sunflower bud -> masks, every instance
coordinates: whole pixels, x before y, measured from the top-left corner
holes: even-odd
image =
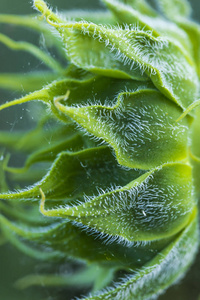
[[[85,262],[85,269],[68,277],[56,277],[50,284],[92,286],[91,293],[86,299],[118,299],[135,300],[155,298],[170,285],[182,277],[193,261],[198,248],[198,207],[200,168],[199,138],[200,134],[198,106],[200,63],[199,26],[190,20],[190,8],[187,1],[163,0],[158,1],[159,13],[143,0],[102,0],[110,11],[60,16],[52,12],[43,0],[34,0],[34,6],[42,14],[42,18],[27,21],[27,26],[43,32],[47,31],[56,47],[65,49],[62,59],[68,61],[68,67],[64,68],[48,54],[27,43],[17,43],[2,35],[0,41],[12,48],[19,48],[30,52],[52,69],[47,76],[55,76],[55,80],[41,88],[41,81],[35,81],[35,91],[21,98],[3,104],[0,109],[31,101],[41,101],[48,107],[48,111],[41,107],[42,118],[38,118],[38,126],[27,133],[0,133],[0,143],[9,149],[22,152],[28,155],[23,168],[10,167],[6,161],[2,169],[19,184],[20,180],[30,182],[34,172],[36,183],[18,191],[1,193],[0,212],[1,233],[17,247],[35,258],[59,263],[70,258],[81,263]],[[112,282],[120,269],[128,274],[123,281],[113,286]],[[26,287],[37,282],[34,277],[18,281],[19,286]],[[30,78],[19,77],[22,84],[33,83],[33,73]],[[7,86],[12,89],[12,84],[7,77]],[[6,17],[1,16],[0,21],[5,22]],[[47,167],[44,171],[44,162]]]

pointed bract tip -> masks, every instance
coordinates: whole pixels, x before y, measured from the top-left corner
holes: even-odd
[[[37,9],[41,12],[43,13],[44,12],[47,10],[48,10],[48,8],[46,4],[43,0],[33,0],[33,4],[35,7]]]

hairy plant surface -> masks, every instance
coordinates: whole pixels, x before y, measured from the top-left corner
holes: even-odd
[[[28,51],[47,66],[50,71],[25,74],[0,74],[0,87],[19,91],[22,85],[27,94],[21,98],[2,104],[0,110],[19,104],[36,101],[36,106],[30,106],[30,114],[38,118],[37,127],[28,131],[6,132],[0,130],[0,145],[8,150],[2,154],[1,167],[0,238],[10,242],[23,252],[37,259],[56,264],[76,265],[74,273],[54,275],[50,274],[31,275],[18,280],[17,287],[24,288],[37,284],[82,287],[89,287],[91,292],[84,299],[136,300],[155,299],[168,287],[182,278],[194,259],[198,249],[198,200],[200,193],[200,112],[198,108],[200,65],[200,27],[190,19],[191,8],[186,0],[157,0],[157,11],[144,0],[102,0],[109,10],[92,12],[74,11],[61,14],[53,12],[43,0],[34,0],[34,6],[42,15],[28,16],[0,15],[0,22],[27,27],[43,34],[48,47],[55,47],[59,61],[47,51],[26,42],[16,41],[0,33],[0,42],[14,50]],[[27,158],[22,167],[11,166],[7,153],[23,153]],[[19,188],[24,181],[28,187]],[[12,188],[8,188],[7,180]],[[118,279],[123,274],[124,278]]]

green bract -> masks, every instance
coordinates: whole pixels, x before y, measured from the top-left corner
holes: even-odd
[[[21,168],[10,165],[8,154],[1,162],[1,184],[0,221],[1,235],[25,253],[35,258],[55,264],[74,261],[84,265],[80,272],[76,271],[71,276],[32,275],[18,280],[17,287],[24,288],[42,282],[46,285],[68,285],[80,287],[91,286],[91,294],[85,299],[136,300],[155,299],[170,285],[182,277],[192,263],[198,248],[198,200],[200,193],[200,111],[196,108],[199,104],[200,48],[200,26],[190,20],[190,4],[185,0],[157,0],[158,11],[154,10],[145,0],[102,0],[110,11],[66,13],[61,16],[51,11],[43,0],[34,0],[34,6],[43,16],[30,18],[7,15],[0,15],[0,22],[28,27],[43,34],[57,49],[62,61],[69,61],[66,68],[48,53],[29,43],[15,41],[0,33],[0,42],[14,50],[28,51],[48,67],[49,71],[32,73],[27,75],[11,74],[0,75],[0,87],[20,91],[21,87],[28,93],[21,98],[2,104],[0,110],[30,101],[37,101],[40,112],[37,126],[27,132],[0,132],[0,145],[10,154],[21,152],[27,157]],[[126,275],[121,282],[116,275],[121,269]],[[7,188],[6,178],[11,183],[12,189]],[[37,115],[33,106],[29,114]],[[26,184],[26,188],[20,188],[22,182]]]

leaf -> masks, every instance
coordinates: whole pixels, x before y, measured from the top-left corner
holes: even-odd
[[[69,27],[76,31],[75,43],[69,39],[66,40],[70,58],[76,65],[96,73],[96,61],[103,60],[105,65],[108,65],[109,56],[108,55],[105,44],[115,53],[115,61],[117,61],[116,54],[118,57],[119,61],[126,62],[130,65],[130,72],[134,74],[135,70],[138,72],[140,71],[143,79],[145,79],[145,75],[146,73],[161,92],[183,108],[186,108],[189,104],[193,102],[197,95],[197,91],[198,83],[194,65],[192,61],[189,62],[177,46],[168,41],[162,41],[144,32],[132,29],[123,30],[117,29],[112,30],[98,27],[92,24],[77,23],[75,24],[69,24]],[[95,54],[100,55],[88,64],[85,60],[88,58],[92,59],[94,54],[90,50],[92,45],[85,49],[77,48],[85,55],[80,57],[80,53],[76,53],[74,49],[78,43],[84,47],[87,45],[87,36],[92,37],[92,44],[97,43],[99,45],[93,46],[96,50]],[[134,79],[141,80],[141,78],[132,76]],[[80,61],[75,61],[76,57],[82,60]],[[85,44],[83,43],[82,38],[84,37]],[[98,42],[98,39],[102,39],[102,42]],[[102,72],[103,76],[108,74]],[[108,76],[113,76],[109,72]],[[106,53],[102,53],[105,49]],[[188,89],[184,88],[188,85]],[[72,54],[69,53],[73,50]]]
[[[61,28],[58,27],[59,32],[64,40],[65,47],[67,51],[67,56],[71,62],[77,66],[97,74],[110,77],[126,79],[136,79],[142,81],[148,80],[147,76],[138,68],[133,69],[129,66],[125,64],[121,61],[116,59],[116,55],[109,50],[109,48],[105,48],[105,44],[100,43],[91,36],[88,36],[84,34],[81,34],[77,36],[78,32],[74,34],[73,31],[69,30],[66,27],[63,32],[62,25]],[[42,1],[35,1],[34,3],[37,9],[46,14],[51,15],[49,20],[61,22],[54,14],[47,9],[46,4]],[[79,50],[80,56],[77,52],[77,46]]]
[[[61,40],[57,38],[53,32],[49,30],[48,25],[44,22],[43,22],[41,18],[36,16],[37,15],[17,15],[11,14],[13,15],[5,14],[0,14],[0,23],[3,23],[16,26],[22,27],[26,29],[32,30],[39,33],[39,34],[43,34],[46,40],[46,44],[50,46],[56,46],[61,55],[65,57],[65,56],[62,45]]]
[[[105,190],[114,186],[122,186],[128,183],[131,179],[134,179],[141,175],[144,171],[140,170],[127,170],[118,165],[114,157],[108,147],[102,146],[102,147],[87,149],[77,152],[61,152],[53,164],[50,170],[44,178],[34,186],[22,191],[4,194],[0,194],[1,199],[17,200],[18,199],[23,200],[36,199],[40,198],[40,194],[39,187],[43,190],[46,195],[47,199],[62,200],[78,199],[76,197],[82,197],[86,194],[89,195],[98,194],[98,190]]]
[[[42,22],[41,18],[37,18],[37,16],[35,15],[14,15],[4,14],[0,14],[0,23],[3,23],[11,25],[11,24],[17,26],[28,28],[32,30],[33,30],[37,31],[41,33],[42,31],[44,34],[51,35],[53,39],[55,37],[49,29],[46,23],[44,22]]]
[[[134,8],[134,9],[139,11],[140,13],[150,16],[156,17],[158,15],[156,11],[144,0],[118,0],[118,2],[122,2],[123,4],[127,5],[132,8]],[[104,3],[104,0],[103,1]]]
[[[80,134],[74,134],[74,135],[70,137],[65,139],[64,142],[62,139],[60,142],[51,144],[51,145],[44,148],[31,154],[27,159],[23,168],[15,168],[7,166],[3,169],[6,171],[15,173],[19,173],[27,171],[28,168],[32,165],[36,163],[43,162],[53,162],[54,159],[56,159],[57,155],[64,150],[66,151],[68,150],[69,151],[73,149],[74,152],[80,150],[85,147],[84,146],[85,142]]]
[[[122,283],[117,285],[117,287],[103,291],[95,295],[83,299],[88,300],[99,300],[103,299],[114,300],[121,299],[132,300],[147,299],[154,298],[159,295],[173,282],[181,279],[183,275],[191,264],[198,249],[198,230],[196,213],[194,213],[188,225],[173,242],[157,255],[151,262],[146,265],[134,275],[127,277]]]
[[[86,202],[73,206],[66,206],[56,209],[45,210],[44,205],[44,195],[40,207],[41,212],[46,216],[68,218],[76,222],[82,226],[87,226],[89,231],[91,228],[105,235],[109,235],[108,239],[115,239],[120,241],[129,243],[135,241],[148,241],[157,240],[169,237],[179,232],[186,226],[191,216],[191,212],[195,205],[192,192],[192,186],[191,167],[185,164],[178,163],[166,164],[159,168],[146,173],[122,187],[103,194],[97,197],[86,197]]]
[[[54,104],[55,100],[61,100],[65,101],[69,104],[74,105],[82,105],[94,99],[103,103],[111,101],[115,98],[119,90],[130,90],[134,90],[139,88],[144,85],[144,83],[140,81],[124,80],[103,77],[101,76],[95,76],[90,73],[88,73],[83,76],[81,75],[79,70],[71,68],[69,71],[68,77],[64,79],[54,81],[50,84],[46,86],[42,89],[29,94],[21,98],[5,103],[0,106],[0,110],[16,105],[25,103],[31,101],[41,101],[47,104],[50,108],[52,113],[60,120],[65,123],[69,123],[72,121],[66,115],[61,113]],[[153,86],[150,81],[145,84],[145,88],[150,88]],[[76,76],[81,78],[77,80]],[[70,90],[70,99],[68,94]]]
[[[71,20],[76,21],[78,22],[83,20],[83,19],[89,22],[93,22],[97,24],[110,24],[116,25],[117,23],[117,22],[114,16],[109,11],[101,10],[90,10],[90,11],[83,9],[85,10],[81,10],[75,9],[74,10],[70,10],[62,12],[62,16],[65,17],[66,20]]]
[[[175,20],[175,21],[181,17],[185,17],[186,18],[190,17],[191,13],[191,6],[188,0],[156,0],[157,4],[161,11],[167,18]]]
[[[108,283],[112,280],[113,276],[114,269],[96,265],[92,265],[85,268],[79,272],[73,273],[69,272],[69,274],[63,275],[58,274],[54,275],[49,274],[37,275],[29,275],[25,277],[20,279],[15,283],[15,287],[20,289],[24,289],[33,286],[42,285],[46,287],[49,286],[68,286],[72,287],[72,286],[76,287],[80,287],[84,288],[87,286],[91,287],[95,283],[100,281],[102,289],[106,285],[105,282]]]
[[[200,192],[200,149],[200,138],[199,140],[200,132],[200,122],[199,124],[200,116],[200,110],[198,107],[195,112],[195,117],[194,121],[192,125],[192,133],[191,140],[192,140],[190,152],[190,161],[193,167],[193,172],[194,184],[197,198],[199,198]]]
[[[199,122],[200,116],[200,108],[197,108],[195,112],[195,117],[194,121],[192,125],[192,143],[191,147],[192,153],[196,156],[200,157],[200,140],[196,137],[200,136],[200,126]]]
[[[13,219],[24,223],[27,226],[31,225],[34,226],[38,226],[47,225],[48,221],[47,219],[42,217],[41,214],[38,213],[38,208],[31,206],[33,207],[24,207],[22,203],[13,203],[0,201],[0,210],[2,214],[10,218],[8,219]],[[14,232],[16,231],[14,230],[13,230]]]
[[[189,36],[192,47],[194,60],[195,60],[197,72],[197,73],[200,78],[200,28],[199,24],[197,24],[189,20],[183,19],[184,20],[179,20],[177,23],[188,35]]]
[[[57,74],[55,75],[54,73],[48,72],[35,72],[26,74],[13,73],[15,74],[5,73],[0,75],[0,88],[4,89],[17,91],[24,92],[32,92],[38,89],[41,89],[47,82],[51,82],[57,78]]]
[[[0,110],[2,110],[8,107],[12,107],[12,106],[24,103],[35,100],[40,101],[42,101],[51,107],[52,112],[60,119],[66,123],[70,122],[69,121],[66,117],[59,113],[54,105],[54,99],[57,98],[63,98],[67,97],[67,92],[69,88],[73,88],[74,85],[75,87],[77,83],[81,83],[82,82],[75,79],[67,78],[60,80],[54,81],[50,84],[46,86],[42,89],[34,92],[23,97],[19,99],[14,100],[1,105]]]
[[[139,29],[143,29],[148,32],[150,30],[152,30],[152,34],[156,37],[160,36],[159,35],[151,26],[149,26],[148,22],[151,19],[149,15],[146,19],[145,16],[141,11],[136,8],[139,4],[138,1],[127,1],[107,0],[103,0],[104,4],[105,3],[109,10],[111,10],[117,19],[120,23],[121,24],[127,24],[132,25],[137,23],[138,30]],[[156,16],[157,18],[157,14],[156,14],[152,16],[152,20],[157,21]],[[135,5],[128,2],[130,2],[136,2]],[[125,25],[124,26],[126,29]]]
[[[52,260],[56,259],[59,260],[75,258],[77,260],[82,260],[93,263],[103,264],[106,268],[108,267],[117,269],[122,268],[129,270],[131,268],[138,268],[153,258],[167,245],[171,242],[172,238],[166,238],[162,240],[146,243],[137,243],[129,247],[119,244],[115,241],[111,243],[106,243],[98,236],[89,232],[80,229],[80,228],[68,221],[62,222],[54,222],[45,226],[28,225],[27,223],[23,224],[11,221],[1,215],[0,218],[0,224],[7,239],[15,245],[21,247],[22,251],[29,255],[31,247],[33,248],[32,254],[43,252],[38,259],[46,260],[47,259]]]
[[[1,131],[0,134],[0,145],[5,147],[11,151],[22,152],[27,154],[31,154],[36,151],[38,151],[45,147],[46,147],[50,144],[55,144],[65,140],[70,139],[73,135],[78,134],[74,124],[69,124],[63,125],[53,122],[51,116],[45,115],[38,123],[36,127],[28,132],[20,131],[11,132]]]
[[[123,27],[125,23],[133,26],[133,24],[137,24],[137,28],[148,33],[151,32],[152,35],[157,38],[161,36],[168,39],[172,42],[175,43],[186,56],[191,57],[192,54],[191,45],[188,35],[178,26],[174,23],[164,19],[155,12],[151,15],[147,15],[142,13],[141,11],[137,9],[137,5],[128,5],[122,4],[116,0],[103,0],[109,9],[113,12],[119,22]]]
[[[40,249],[33,249],[35,248],[31,245],[28,245],[24,243],[24,242],[17,238],[13,232],[8,230],[5,227],[3,230],[4,235],[9,242],[13,244],[16,248],[25,253],[25,254],[38,260],[47,260],[45,261],[55,260],[59,258],[60,260],[61,255],[58,251],[53,252],[46,248],[46,252],[44,248]]]
[[[34,184],[39,181],[46,175],[46,168],[40,169],[42,168],[30,168],[29,170],[24,173],[10,173],[10,171],[7,175],[8,179],[12,182],[15,182],[17,186],[14,187],[17,189],[29,185],[29,186]]]
[[[63,69],[59,63],[51,56],[47,53],[41,50],[36,46],[33,44],[27,42],[21,41],[22,42],[17,42],[11,39],[5,35],[1,33],[0,34],[0,43],[2,43],[13,50],[20,50],[25,51],[33,55],[34,56],[49,67],[51,69],[59,73],[63,73],[64,72]]]
[[[102,139],[110,144],[114,149],[119,163],[127,167],[132,168],[150,169],[160,165],[167,161],[173,161],[185,159],[187,155],[187,145],[189,120],[184,119],[179,123],[174,121],[180,116],[181,111],[177,106],[167,99],[159,92],[155,90],[141,88],[134,92],[123,92],[119,94],[116,104],[107,106],[99,105],[77,106],[79,107],[69,106],[65,106],[55,101],[55,106],[64,114],[70,117],[90,133],[97,137]]]
[[[49,23],[57,29],[61,35],[66,49],[69,60],[74,64],[84,69],[111,77],[119,76],[125,78],[117,71],[122,71],[129,76],[132,74],[132,78],[139,80],[149,77],[157,88],[165,95],[184,109],[194,101],[197,95],[198,87],[198,81],[194,63],[184,51],[175,43],[169,39],[162,37],[154,37],[151,33],[139,30],[134,26],[124,28],[109,28],[91,23],[82,22],[76,23],[64,22],[49,10],[46,5],[42,0],[38,0],[34,3],[38,10],[45,14]],[[113,62],[117,65],[117,69],[113,68]]]
[[[171,20],[177,24],[179,28],[183,29],[187,34],[190,40],[190,42],[192,46],[193,56],[196,63],[197,71],[197,72],[200,78],[200,26],[189,18],[191,14],[191,8],[190,3],[186,0],[171,0],[170,2],[165,0],[157,1],[157,5],[166,17],[170,20]]]

